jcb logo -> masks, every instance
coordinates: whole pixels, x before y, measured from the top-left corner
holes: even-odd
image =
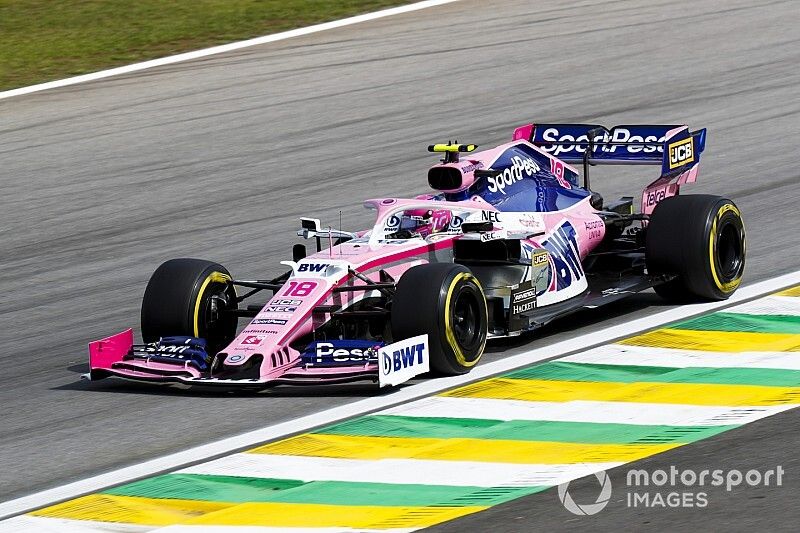
[[[549,262],[549,256],[548,252],[543,250],[539,250],[532,254],[532,266],[536,267],[544,265]]]
[[[693,138],[689,136],[689,138],[669,144],[668,148],[669,158],[669,165],[670,169],[685,165],[694,161]]]

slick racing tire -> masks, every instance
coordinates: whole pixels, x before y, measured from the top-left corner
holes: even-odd
[[[733,294],[740,284],[745,266],[746,244],[745,228],[739,209],[730,199],[710,195],[687,195],[670,197],[659,202],[652,214],[647,228],[646,241],[646,261],[649,274],[676,274],[678,278],[654,288],[658,294],[672,301],[723,300]]]
[[[201,259],[181,258],[167,261],[158,267],[149,280],[142,302],[141,315],[142,336],[145,342],[153,342],[164,336],[192,336],[206,339],[209,353],[214,353],[223,348],[236,336],[237,318],[234,314],[224,314],[223,310],[237,309],[235,289],[226,281],[232,280],[230,274],[222,265]]]
[[[485,348],[487,336],[488,320],[486,299],[481,285],[468,268],[453,263],[439,263],[414,266],[399,279],[392,302],[391,315],[391,329],[395,341],[427,333],[430,349],[431,370],[440,375],[455,375],[467,373],[479,360]]]

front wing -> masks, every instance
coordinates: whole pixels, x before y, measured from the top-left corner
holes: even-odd
[[[219,378],[202,371],[188,361],[165,362],[133,356],[134,336],[131,328],[120,333],[89,343],[89,361],[90,371],[81,378],[94,381],[112,376],[138,381],[161,383],[175,383],[198,386],[247,388],[261,389],[279,385],[305,385],[340,384],[365,381],[377,384],[382,387],[398,385],[420,374],[428,372],[430,368],[430,353],[427,335],[422,335],[380,347],[376,360],[346,365],[312,367],[297,359],[282,368],[279,374],[259,375],[234,379]]]

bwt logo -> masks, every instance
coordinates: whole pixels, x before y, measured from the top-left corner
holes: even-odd
[[[383,352],[382,366],[383,374],[387,375],[394,371],[396,372],[415,365],[416,364],[422,364],[424,360],[424,355],[425,343],[419,343],[414,345],[396,350],[391,355],[387,352]]]
[[[298,268],[298,272],[321,272],[325,270],[328,265],[326,264],[308,263],[300,264]]]
[[[574,228],[569,222],[565,222],[556,230],[553,233],[543,244],[553,260],[557,277],[557,288],[560,290],[569,286],[575,281],[582,279],[584,275],[581,263],[579,251],[576,238],[576,233]]]

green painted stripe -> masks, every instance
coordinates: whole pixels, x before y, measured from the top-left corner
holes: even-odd
[[[411,484],[392,484],[359,482],[320,481],[306,482],[296,480],[190,474],[168,474],[142,480],[103,491],[106,494],[164,499],[182,499],[239,503],[254,502],[306,503],[336,505],[391,506],[459,506],[494,505],[543,490],[549,487],[476,487]]]
[[[734,425],[724,426],[675,426],[572,422],[560,421],[537,421],[515,420],[510,421],[458,418],[411,417],[403,416],[374,415],[348,421],[317,430],[315,433],[366,436],[383,436],[413,438],[465,438],[606,444],[647,443],[689,443],[738,427]]]
[[[276,495],[290,489],[302,486],[304,482],[299,480],[187,474],[166,474],[144,479],[120,486],[107,489],[102,493],[120,496],[127,496],[229,502],[273,502]]]
[[[511,378],[524,379],[631,383],[636,382],[709,384],[776,386],[784,387],[800,386],[800,370],[752,368],[720,368],[704,367],[682,368],[595,364],[552,361],[548,363],[519,370],[506,375]]]
[[[719,312],[683,321],[669,326],[666,329],[682,329],[708,331],[748,332],[771,333],[800,334],[800,316],[786,315],[754,315]]]

